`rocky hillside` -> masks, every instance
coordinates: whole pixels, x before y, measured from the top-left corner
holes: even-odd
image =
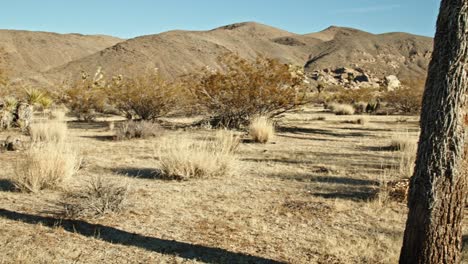
[[[108,36],[98,35],[89,36],[77,34],[60,34],[44,32],[18,31],[16,30],[0,30],[0,67],[5,70],[9,77],[13,82],[17,82],[21,80],[41,82],[48,82],[43,77],[42,73],[51,69],[92,54],[123,41],[122,39]]]
[[[314,34],[309,34],[308,36],[315,36],[326,41],[314,46],[309,58],[305,66],[306,70],[311,72],[340,67],[352,68],[358,70],[362,70],[376,76],[382,76],[395,75],[402,79],[420,78],[426,74],[428,65],[432,54],[432,38],[413,35],[405,33],[389,33],[376,35],[354,29],[331,27],[321,32]]]
[[[301,35],[253,22],[248,22],[224,26],[208,31],[171,31],[159,34],[139,37],[121,42],[117,39],[99,36],[60,35],[49,33],[37,33],[39,37],[28,37],[24,32],[8,32],[12,39],[17,39],[23,34],[22,39],[14,41],[7,47],[6,65],[19,76],[52,83],[60,82],[66,79],[78,78],[81,70],[93,73],[100,66],[107,75],[123,74],[128,75],[137,75],[157,67],[162,74],[169,78],[175,78],[183,74],[196,71],[205,66],[218,68],[217,57],[229,52],[235,52],[246,58],[253,58],[259,54],[280,59],[284,62],[304,66],[311,75],[336,69],[345,68],[364,73],[368,76],[381,79],[389,75],[395,75],[401,78],[420,78],[425,74],[431,54],[432,39],[403,33],[392,33],[376,35],[350,28],[332,27],[320,32]],[[0,38],[0,46],[4,44]]]
[[[286,31],[255,23],[239,23],[218,28],[208,31],[172,31],[154,35],[143,36],[123,42],[92,55],[51,70],[49,75],[57,78],[64,76],[70,76],[82,69],[93,73],[100,65],[107,74],[122,74],[131,75],[138,74],[153,68],[159,68],[161,73],[167,77],[174,78],[180,75],[196,71],[205,66],[217,68],[217,58],[228,52],[235,52],[246,58],[253,58],[260,54],[281,59],[283,62],[302,65],[306,62],[313,47],[323,41],[313,38],[294,34]]]

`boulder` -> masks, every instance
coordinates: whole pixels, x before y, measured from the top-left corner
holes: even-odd
[[[401,87],[401,83],[399,79],[394,75],[388,75],[390,76],[386,76],[384,80],[384,83],[387,88],[388,91],[392,91]]]

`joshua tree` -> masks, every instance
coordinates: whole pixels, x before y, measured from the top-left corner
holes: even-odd
[[[466,182],[467,170],[462,167],[465,154],[465,130],[464,117],[466,109],[466,96],[468,81],[466,67],[468,60],[468,0],[442,0],[438,19],[432,60],[430,64],[423,100],[420,126],[421,130],[415,171],[411,181],[408,205],[409,211],[400,259],[400,263],[457,263],[461,262],[462,237],[462,223],[465,199],[467,193]]]

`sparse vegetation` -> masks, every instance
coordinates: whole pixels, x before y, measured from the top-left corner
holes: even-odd
[[[54,109],[56,110],[52,110],[49,114],[49,119],[52,120],[60,122],[65,121],[66,115],[66,111],[62,109]]]
[[[250,125],[249,128],[249,133],[252,138],[255,142],[264,143],[266,143],[271,140],[274,136],[275,130],[274,132],[274,127],[273,122],[266,117],[257,117],[252,120]]]
[[[305,90],[303,86],[304,77],[301,71],[281,63],[277,60],[259,57],[253,62],[243,59],[236,55],[230,54],[220,58],[224,71],[205,69],[201,75],[192,75],[187,78],[186,85],[197,100],[197,104],[211,115],[211,122],[216,127],[238,128],[242,126],[248,125],[250,119],[256,116],[262,115],[270,118],[296,108],[305,103]]]
[[[386,93],[383,99],[387,103],[389,107],[393,108],[395,112],[407,114],[416,113],[420,112],[422,101],[422,96],[424,91],[424,87],[425,81],[421,80],[415,81],[405,82],[403,87],[394,91],[390,91]]]
[[[35,123],[31,124],[29,128],[29,132],[32,142],[62,142],[66,140],[68,129],[66,123],[58,121],[48,121],[44,122]]]
[[[108,95],[112,104],[125,115],[128,119],[134,119],[151,120],[168,115],[172,111],[177,107],[179,111],[183,108],[184,104],[182,95],[180,85],[164,80],[157,71],[145,74],[139,77],[133,78],[116,77],[108,90]]]
[[[99,112],[101,112],[108,100],[106,93],[106,84],[103,74],[99,68],[98,70],[92,79],[88,74],[83,72],[80,80],[74,83],[70,88],[66,89],[63,101],[67,106],[75,117],[82,121],[91,121],[95,120]]]
[[[391,150],[398,151],[402,151],[404,152],[409,150],[412,151],[416,149],[416,142],[413,141],[403,134],[399,134],[401,135],[394,136],[391,141],[389,145],[389,147]]]
[[[29,88],[25,89],[25,101],[30,105],[34,106],[39,107],[42,109],[47,109],[53,104],[53,100],[48,96],[46,92],[39,89],[33,88]]]
[[[77,172],[80,163],[80,159],[76,151],[75,151],[68,145],[63,143],[49,142],[47,143],[34,145],[24,153],[20,160],[15,167],[14,184],[20,191],[29,192],[37,192],[44,189],[55,189],[63,187],[63,183],[68,180]]]
[[[355,112],[355,110],[353,106],[348,104],[330,104],[329,107],[330,110],[337,115],[353,115]]]
[[[105,180],[101,177],[93,177],[87,182],[85,186],[80,188],[79,190],[66,193],[59,204],[64,209],[60,213],[67,218],[82,218],[97,217],[120,212],[124,209],[127,203],[129,189],[127,184],[119,184]]]
[[[236,169],[235,164],[236,158],[233,152],[238,144],[238,140],[234,140],[233,134],[220,134],[213,140],[206,139],[202,140],[194,140],[183,137],[167,137],[161,140],[159,144],[157,153],[160,161],[161,176],[166,179],[185,180],[201,178],[225,177],[235,173]]]
[[[143,139],[156,136],[161,134],[162,130],[160,126],[155,123],[148,121],[127,121],[118,125],[115,131],[117,140],[131,139],[136,138],[141,138]]]

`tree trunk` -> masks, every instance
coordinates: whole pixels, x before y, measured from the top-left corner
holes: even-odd
[[[408,205],[409,211],[399,263],[457,263],[461,262],[462,237],[462,222],[465,203],[467,170],[462,168],[465,144],[465,130],[464,117],[465,113],[467,85],[467,66],[468,44],[467,40],[468,20],[468,0],[442,0],[438,19],[432,60],[430,64],[423,101],[421,117],[421,132],[414,175],[411,180]]]

